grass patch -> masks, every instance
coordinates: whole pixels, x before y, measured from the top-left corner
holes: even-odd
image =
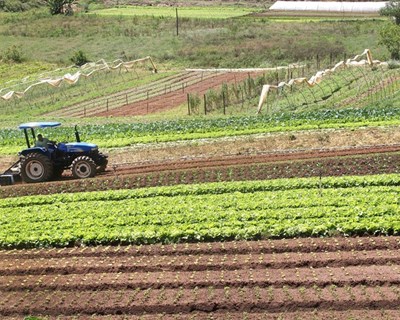
[[[231,6],[206,6],[204,7],[178,7],[178,16],[182,18],[205,19],[225,19],[247,15],[261,10],[253,8],[246,8]],[[129,6],[125,7],[121,7],[96,10],[92,11],[91,14],[113,16],[144,16],[173,18],[176,17],[176,8],[172,7],[142,6]]]

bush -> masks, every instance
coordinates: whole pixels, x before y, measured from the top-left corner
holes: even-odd
[[[70,59],[75,65],[80,66],[81,66],[89,62],[91,62],[90,61],[86,55],[82,50],[78,50],[78,51],[74,53],[74,54]]]
[[[43,5],[43,1],[39,0],[0,0],[0,11],[11,12],[20,12],[29,10],[33,8],[37,8]]]
[[[2,53],[0,58],[5,62],[18,63],[20,63],[24,61],[25,59],[23,55],[22,50],[21,48],[15,45],[13,45],[7,49]]]
[[[73,0],[46,0],[47,4],[52,15],[62,14],[71,15],[73,12],[71,6],[73,2]]]
[[[379,43],[385,46],[390,53],[392,59],[396,60],[400,60],[400,25],[399,25],[392,23],[387,23],[380,31],[380,39]]]

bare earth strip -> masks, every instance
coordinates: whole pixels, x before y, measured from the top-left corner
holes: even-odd
[[[271,240],[252,242],[237,242],[140,246],[94,247],[0,251],[0,319],[20,319],[25,315],[40,315],[55,319],[151,319],[302,319],[309,317],[313,319],[396,319],[400,316],[399,306],[400,300],[400,237],[368,237],[362,238],[314,238]]]
[[[215,76],[207,78],[192,85],[188,85],[187,87],[183,86],[181,90],[177,90],[167,93],[158,95],[148,99],[128,104],[119,108],[116,108],[112,110],[96,113],[95,116],[130,116],[143,115],[151,113],[155,113],[171,109],[187,102],[187,94],[196,94],[201,97],[210,89],[215,89],[221,87],[223,83],[231,84],[239,82],[251,77],[263,76],[263,72],[251,72],[247,73],[239,72],[234,72],[230,73],[216,74]]]
[[[71,175],[65,175],[62,180],[37,184],[18,184],[11,186],[5,186],[0,189],[0,198],[17,196],[66,192],[77,192],[132,188],[225,181],[264,180],[268,179],[317,176],[321,177],[330,176],[357,175],[396,173],[400,172],[400,145],[378,146],[363,148],[339,149],[328,150],[324,149],[305,152],[279,153],[209,158],[179,161],[151,163],[144,165],[111,166],[104,174],[92,179],[73,180]]]

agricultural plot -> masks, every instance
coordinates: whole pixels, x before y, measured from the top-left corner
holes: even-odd
[[[22,184],[0,188],[0,198],[14,197],[19,196],[107,190],[132,189],[184,184],[193,184],[209,182],[261,180],[282,178],[305,177],[318,177],[356,175],[367,175],[396,173],[400,172],[399,144],[397,147],[365,148],[344,149],[331,151],[298,152],[289,154],[248,155],[228,157],[217,157],[185,161],[161,161],[144,164],[130,164],[112,165],[113,169],[106,172],[96,179],[86,180],[72,180],[71,175],[65,174],[62,181],[45,183],[40,185]]]
[[[265,154],[241,150],[231,157],[212,157],[210,152],[202,159],[149,163],[138,166],[110,164],[108,172],[95,179],[73,180],[66,174],[61,181],[33,185],[19,184],[0,189],[0,318],[10,320],[32,315],[47,319],[271,319],[400,318],[399,262],[400,206],[399,147],[388,140],[383,146],[342,149],[322,150],[328,139],[322,132],[318,139],[319,150],[282,154]],[[173,8],[140,6],[103,10],[66,17],[51,17],[43,12],[4,16],[0,25],[1,47],[15,39],[24,39],[24,49],[48,61],[69,60],[66,54],[54,49],[62,42],[65,53],[80,47],[94,58],[138,56],[151,52],[171,70],[185,66],[246,67],[304,61],[304,66],[255,78],[241,79],[215,76],[219,82],[204,92],[199,75],[174,71],[149,75],[148,69],[134,73],[102,74],[73,87],[64,87],[57,93],[48,88],[31,90],[27,98],[1,104],[0,155],[15,155],[25,144],[23,134],[15,129],[3,129],[26,117],[66,118],[67,125],[78,122],[83,139],[107,148],[189,141],[194,145],[204,139],[224,138],[272,132],[288,132],[286,140],[295,141],[299,130],[399,125],[399,69],[381,68],[345,69],[314,88],[286,88],[271,98],[262,116],[247,115],[256,106],[261,84],[312,74],[310,57],[316,52],[325,51],[315,58],[319,69],[322,55],[332,63],[336,58],[358,50],[357,46],[372,45],[383,56],[379,45],[374,43],[381,21],[308,23],[305,18],[291,25],[267,18],[239,18],[259,10],[234,7]],[[127,115],[138,115],[169,110],[184,102],[197,99],[192,117],[123,118]],[[71,141],[71,128],[66,127],[54,134],[58,141]],[[199,97],[186,97],[191,89],[204,96],[204,107]],[[177,38],[175,18],[178,12],[180,33]],[[323,39],[310,44],[309,38]],[[50,67],[37,66],[38,72]],[[111,116],[91,120],[92,116]]]
[[[246,8],[234,6],[221,6],[215,7],[211,6],[197,7],[178,7],[177,9],[173,7],[155,6],[128,6],[126,7],[111,8],[92,11],[97,15],[120,16],[150,16],[155,17],[176,18],[176,10],[178,10],[178,16],[182,18],[203,19],[225,19],[247,15],[256,12],[260,11],[260,9],[252,8]]]
[[[40,316],[44,319],[116,319],[283,319],[397,319],[400,315],[398,307],[400,301],[399,280],[399,237],[365,237],[361,238],[306,238],[302,239],[172,245],[96,247],[0,251],[0,316],[5,320],[18,319],[27,315]]]
[[[281,113],[277,115],[268,115],[254,116],[256,115],[215,117],[206,118],[196,117],[189,119],[168,120],[162,121],[121,123],[83,124],[80,129],[82,139],[87,139],[103,148],[122,147],[142,143],[167,142],[208,138],[230,137],[234,136],[273,132],[286,132],[304,130],[330,128],[353,128],[369,126],[397,125],[399,121],[400,107],[382,105],[382,107],[357,109],[353,108],[334,109],[296,113]],[[26,143],[19,129],[0,129],[0,154],[6,155],[17,154]],[[70,141],[72,129],[68,127],[62,127],[51,133],[60,141]]]
[[[282,237],[379,234],[398,234],[400,230],[398,197],[400,192],[398,175],[329,178],[288,179],[253,182],[240,182],[220,183],[140,189],[68,194],[4,199],[0,200],[0,246],[5,247],[64,246],[80,244],[131,244],[164,243],[187,241],[212,241]]]

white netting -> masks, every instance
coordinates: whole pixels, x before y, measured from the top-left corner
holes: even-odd
[[[277,11],[302,11],[325,12],[343,12],[352,13],[350,12],[359,13],[378,13],[380,9],[384,7],[387,2],[341,2],[307,1],[276,1],[268,10]]]
[[[322,81],[324,77],[335,72],[339,68],[353,67],[369,65],[378,65],[387,64],[387,62],[382,62],[378,60],[373,60],[371,53],[369,49],[365,49],[363,53],[347,60],[338,62],[333,68],[319,71],[308,80],[307,78],[300,78],[292,79],[288,82],[281,82],[277,85],[273,85],[267,84],[263,86],[258,105],[257,113],[260,113],[262,108],[264,104],[267,104],[267,100],[268,94],[271,89],[279,90],[286,86],[290,87],[295,84],[299,84],[306,83],[310,88],[318,84]],[[363,56],[366,56],[367,59],[359,60],[358,59]]]
[[[118,70],[122,69],[129,70],[134,68],[138,63],[143,63],[149,60],[155,73],[157,70],[150,56],[143,58],[131,61],[125,62],[119,59],[112,62],[108,63],[103,59],[96,62],[88,63],[80,67],[77,72],[73,74],[67,73],[62,76],[54,77],[49,77],[37,80],[30,84],[27,88],[22,91],[9,90],[13,87],[9,87],[0,89],[0,94],[4,91],[8,91],[8,92],[0,96],[3,100],[11,100],[14,96],[21,97],[25,95],[25,93],[32,89],[33,87],[46,84],[55,87],[60,87],[63,82],[70,84],[74,84],[78,82],[81,77],[90,77],[95,73],[99,71],[106,70]],[[15,84],[14,86],[21,86],[21,84]]]

